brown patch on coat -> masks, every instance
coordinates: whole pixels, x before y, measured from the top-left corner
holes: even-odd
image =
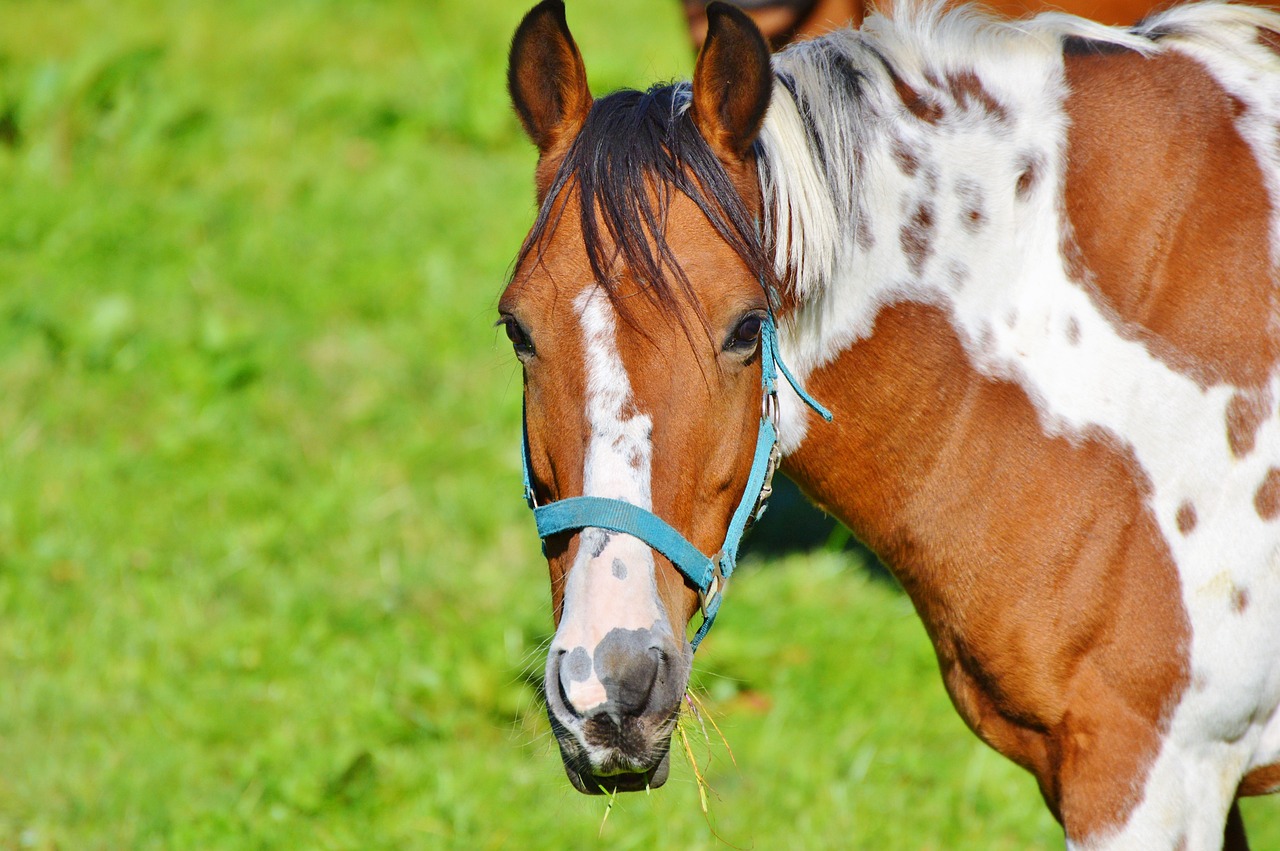
[[[833,423],[811,425],[803,444],[784,461],[788,473],[890,564],[920,613],[935,648],[948,690],[963,719],[989,744],[1035,774],[1045,798],[1075,840],[1121,824],[1140,799],[1146,775],[1157,754],[1170,707],[1188,686],[1189,625],[1172,556],[1149,506],[1150,487],[1129,448],[1102,432],[1053,436],[1045,434],[1037,409],[1019,384],[982,375],[974,367],[942,307],[902,302],[879,312],[872,334],[808,377],[808,388],[837,412]]]
[[[1260,517],[1265,520],[1270,520],[1280,515],[1280,470],[1272,466],[1268,471],[1262,482],[1255,493],[1254,500],[1255,509]]]
[[[1259,29],[1257,32],[1257,39],[1258,43],[1277,55],[1280,55],[1280,34],[1266,29]]]
[[[1068,127],[1065,205],[1078,249],[1076,277],[1087,267],[1090,293],[1127,338],[1142,340],[1156,358],[1206,387],[1219,382],[1244,387],[1261,387],[1280,358],[1280,339],[1272,325],[1274,279],[1270,262],[1270,201],[1260,169],[1251,149],[1235,128],[1229,96],[1197,61],[1172,51],[1149,59],[1129,53],[1065,56]]]
[[[1238,614],[1243,614],[1248,608],[1250,601],[1250,596],[1247,589],[1236,587],[1232,595],[1232,608]]]
[[[857,214],[855,222],[855,244],[865,251],[869,251],[875,246],[875,237],[870,222],[870,216],[863,201],[860,196],[857,202]]]
[[[811,4],[802,4],[798,7],[783,3],[762,5],[743,10],[753,21],[770,44],[771,50],[776,51],[795,41],[816,37],[838,28],[849,26],[859,27],[865,13],[865,3],[860,0],[816,0]],[[682,0],[695,53],[701,48],[706,38],[708,27],[705,0]]]
[[[1257,431],[1271,414],[1272,399],[1269,390],[1263,389],[1248,391],[1237,391],[1229,401],[1226,410],[1226,420],[1228,444],[1233,455],[1238,458],[1243,458],[1255,449]]]
[[[970,69],[948,77],[946,88],[961,109],[968,110],[979,110],[997,121],[1006,122],[1010,119],[1008,110],[982,83],[977,74]]]
[[[980,185],[975,181],[963,179],[956,183],[956,193],[962,210],[960,222],[964,230],[972,234],[976,233],[982,229],[986,222],[986,215],[984,211],[984,200]]]
[[[1019,200],[1025,201],[1029,199],[1032,191],[1040,179],[1041,164],[1038,158],[1029,156],[1024,159],[1015,186],[1015,197]]]
[[[1189,501],[1184,501],[1178,508],[1175,519],[1178,530],[1184,536],[1190,534],[1195,528],[1197,524],[1197,513],[1193,504]]]
[[[1258,767],[1251,770],[1244,776],[1238,789],[1238,795],[1242,797],[1256,796],[1280,792],[1280,763],[1275,763],[1270,765]]]
[[[900,244],[913,273],[919,275],[932,250],[932,243],[935,225],[933,208],[928,202],[921,202],[916,208],[911,218],[900,230]]]
[[[895,90],[906,109],[915,117],[927,123],[934,124],[940,121],[943,115],[943,111],[940,105],[935,101],[922,95],[915,89],[895,74],[889,69]]]
[[[920,164],[919,159],[902,139],[894,139],[892,146],[891,154],[898,167],[907,177],[915,176]]]

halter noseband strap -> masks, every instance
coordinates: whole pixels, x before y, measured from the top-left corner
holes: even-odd
[[[690,644],[695,651],[713,623],[720,606],[725,584],[735,569],[738,552],[744,534],[764,511],[780,455],[777,443],[777,375],[779,370],[802,400],[828,422],[833,415],[804,390],[779,357],[775,322],[771,312],[761,326],[762,385],[764,405],[752,466],[742,498],[734,511],[721,548],[714,558],[704,554],[664,520],[652,512],[619,499],[594,496],[571,497],[539,507],[532,489],[527,430],[522,432],[522,452],[525,498],[534,513],[538,534],[543,540],[554,534],[586,528],[599,528],[634,536],[667,558],[698,590],[703,621]]]

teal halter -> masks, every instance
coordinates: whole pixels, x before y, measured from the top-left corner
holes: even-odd
[[[774,317],[770,313],[762,323],[760,340],[764,404],[754,458],[743,496],[734,512],[723,543],[715,558],[706,556],[665,521],[652,512],[619,499],[593,496],[572,497],[538,506],[531,483],[527,428],[522,433],[522,452],[525,498],[534,514],[538,534],[543,540],[560,532],[599,528],[634,536],[667,558],[698,589],[703,621],[690,644],[695,651],[710,628],[720,608],[724,588],[735,568],[740,544],[745,533],[764,510],[772,489],[772,480],[781,454],[777,444],[777,375],[779,370],[803,401],[829,423],[833,415],[804,390],[779,357]]]

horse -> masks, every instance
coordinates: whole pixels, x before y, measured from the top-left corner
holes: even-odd
[[[859,26],[866,14],[865,0],[735,0],[734,4],[748,15],[766,39],[772,50],[779,50],[793,41],[815,37],[844,26]],[[707,0],[680,0],[693,46],[696,51],[702,47],[708,31]]]
[[[715,3],[691,81],[593,97],[560,0],[542,0],[516,29],[507,79],[516,113],[539,153],[534,180],[539,209],[497,308],[523,372],[525,486],[549,567],[555,629],[544,676],[548,715],[571,783],[587,794],[657,788],[668,778],[670,745],[696,646],[722,606],[741,535],[761,506],[778,463],[818,506],[839,518],[888,564],[924,622],[953,706],[979,739],[1033,774],[1071,849],[1248,847],[1236,799],[1280,790],[1280,157],[1280,15],[1217,1],[1172,8],[1127,31],[1055,13],[1007,24],[973,10],[911,5],[773,55],[743,12]]]
[[[794,41],[815,37],[840,27],[849,26],[858,27],[868,13],[866,0],[737,0],[732,4],[745,11],[765,37],[773,51],[779,50]],[[1060,11],[1115,25],[1132,25],[1154,10],[1158,4],[1149,0],[1061,0],[1057,2],[1042,2],[1038,0],[984,0],[985,7],[1000,14],[1015,18],[1036,11]],[[681,0],[694,50],[700,49],[707,35],[706,0]]]

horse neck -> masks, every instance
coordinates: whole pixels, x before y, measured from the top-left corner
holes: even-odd
[[[931,583],[930,599],[950,600],[953,613],[999,584],[1043,587],[1057,570],[1095,570],[1101,588],[1108,554],[1127,563],[1167,564],[1166,540],[1177,551],[1196,520],[1195,494],[1230,478],[1247,495],[1265,471],[1264,461],[1237,463],[1254,441],[1212,431],[1252,400],[1280,399],[1269,243],[1272,221],[1260,163],[1270,155],[1233,131],[1158,150],[1122,145],[1139,116],[1149,139],[1182,139],[1178,129],[1193,118],[1230,129],[1232,103],[1190,59],[1169,54],[1151,62],[1135,51],[1064,61],[1062,54],[1020,57],[1016,77],[990,63],[931,81],[927,109],[886,83],[863,83],[833,109],[845,126],[825,127],[822,113],[798,110],[785,85],[765,127],[762,188],[779,247],[780,264],[794,285],[780,327],[781,354],[813,394],[836,413],[835,424],[818,424],[783,387],[781,433],[786,468],[817,501],[838,516],[894,566],[904,584]],[[1146,204],[1153,160],[1183,179],[1177,190],[1162,197],[1167,214],[1126,219]],[[1177,241],[1166,223],[1193,209],[1205,238]],[[1254,47],[1242,41],[1217,58],[1224,66]],[[1133,79],[1121,93],[1111,82],[1121,73]],[[802,103],[807,81],[791,81]],[[1064,152],[1072,132],[1070,174]]]
[[[894,567],[904,584],[943,581],[952,595],[974,587],[978,575],[956,582],[954,556],[969,547],[981,552],[1004,511],[1012,518],[1024,510],[1028,495],[990,494],[992,480],[1011,476],[1036,489],[1018,470],[1029,462],[1083,469],[1081,452],[1062,451],[1066,438],[1052,438],[1026,386],[1008,378],[1008,361],[997,356],[1025,345],[1069,351],[1079,331],[1072,317],[1097,312],[1071,281],[1062,214],[1063,136],[1061,55],[1040,62],[1041,77],[991,91],[979,73],[954,76],[934,87],[933,98],[951,98],[943,104],[904,103],[894,84],[862,85],[837,108],[857,117],[834,129],[797,106],[790,89],[781,90],[765,133],[766,162],[762,172],[766,209],[776,211],[772,220],[793,296],[781,325],[782,352],[815,396],[837,413],[834,425],[812,424],[794,397],[783,396],[781,434],[787,469],[818,502],[846,523]],[[1105,468],[1105,477],[1139,513],[1131,460],[1098,441],[1072,436],[1073,445]],[[1079,294],[1076,312],[1052,308],[1045,301],[1046,286]],[[965,122],[940,122],[937,110],[965,110]],[[1046,506],[1058,497],[1042,492]]]

